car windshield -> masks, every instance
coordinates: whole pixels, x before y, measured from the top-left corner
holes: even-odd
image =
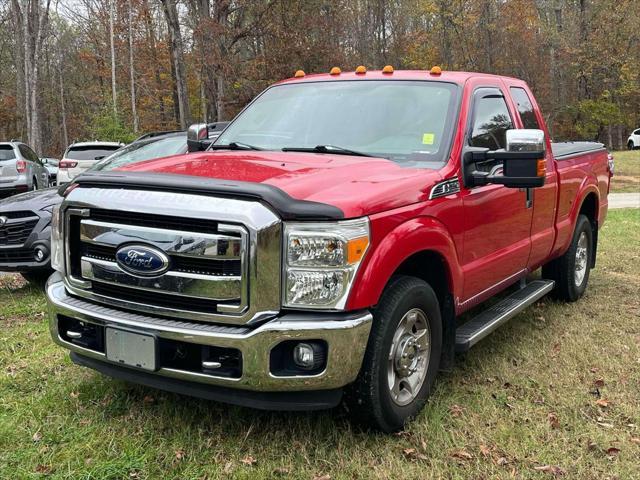
[[[178,154],[186,153],[187,149],[186,134],[182,134],[151,138],[135,142],[128,145],[109,157],[101,161],[92,167],[89,171],[107,171],[128,165],[152,159],[165,157]]]
[[[104,145],[99,146],[81,146],[69,148],[65,155],[65,159],[76,160],[98,160],[112,154],[112,153],[121,147],[117,145],[112,146]]]
[[[370,80],[366,81],[335,81],[277,85],[268,89],[238,116],[217,139],[215,145],[241,144],[266,150],[297,149],[314,149],[319,146],[331,147],[317,150],[321,153],[335,153],[338,149],[354,151],[363,154],[388,158],[403,164],[418,166],[424,162],[446,162],[453,129],[452,126],[457,104],[457,86],[451,83],[427,81]]]
[[[13,147],[10,145],[0,145],[0,161],[8,160],[12,160],[16,158],[15,155]]]

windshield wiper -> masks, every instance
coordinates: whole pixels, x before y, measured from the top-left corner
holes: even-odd
[[[336,154],[357,156],[370,157],[377,157],[373,155],[333,145],[318,145],[314,147],[288,147],[282,148],[282,151],[287,152],[302,152],[319,153]]]
[[[240,142],[231,142],[228,144],[214,144],[210,145],[209,150],[227,149],[230,150],[257,150],[259,151],[264,149],[256,146]]]

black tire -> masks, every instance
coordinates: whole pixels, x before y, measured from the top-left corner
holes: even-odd
[[[43,271],[21,272],[21,276],[28,282],[40,288],[44,288],[45,283],[53,272],[52,270],[41,270]]]
[[[555,287],[553,291],[553,296],[561,301],[572,302],[577,301],[584,293],[587,287],[592,263],[593,247],[593,232],[591,223],[585,215],[579,215],[576,225],[571,243],[567,251],[564,255],[550,262],[542,268],[542,277],[555,281]],[[577,253],[581,237],[584,233],[586,240],[586,267],[581,281],[577,282],[576,272],[577,262],[578,264]]]
[[[32,180],[32,188],[30,190],[32,191],[36,191],[38,188],[37,181],[35,177]]]
[[[393,278],[383,293],[380,302],[373,313],[374,319],[362,367],[356,382],[347,388],[345,402],[353,419],[365,427],[379,430],[389,433],[403,429],[405,422],[418,414],[426,403],[439,368],[442,348],[442,326],[439,302],[432,288],[424,281],[414,277],[398,276]],[[394,336],[405,314],[415,309],[424,311],[430,334],[430,348],[424,380],[414,399],[405,405],[398,405],[393,399],[389,388],[388,373],[390,354]]]
[[[635,148],[634,144],[632,140],[629,140],[628,144],[627,145],[628,150],[633,150]]]

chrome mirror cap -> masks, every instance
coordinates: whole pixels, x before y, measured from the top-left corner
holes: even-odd
[[[545,152],[545,138],[543,130],[533,129],[511,129],[506,131],[506,151],[515,152],[527,152],[525,151],[541,152]]]
[[[201,142],[208,139],[208,125],[205,123],[197,123],[199,124],[194,124],[189,127],[187,133],[187,139],[188,151],[191,152],[199,151],[203,150]]]

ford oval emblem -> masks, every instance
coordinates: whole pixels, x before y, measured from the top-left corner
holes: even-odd
[[[142,245],[127,245],[117,250],[116,255],[116,261],[119,267],[125,271],[134,275],[141,276],[158,276],[163,274],[170,268],[170,259],[163,251],[156,248]]]

